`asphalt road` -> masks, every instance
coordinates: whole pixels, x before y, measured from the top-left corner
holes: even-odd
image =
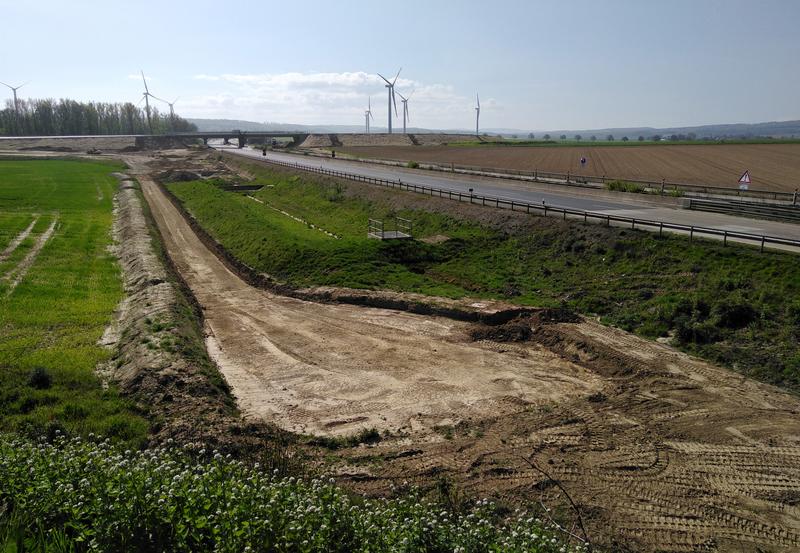
[[[335,159],[329,159],[268,151],[266,159],[295,163],[308,167],[322,168],[388,180],[399,179],[404,183],[433,187],[460,192],[468,192],[471,187],[475,194],[492,196],[538,204],[544,201],[548,206],[590,211],[605,214],[684,225],[800,240],[800,226],[794,224],[754,219],[743,217],[681,209],[678,201],[672,198],[662,198],[579,188],[574,189],[543,183],[533,183],[465,175],[454,175]],[[256,159],[263,159],[261,150],[214,146],[230,153]]]

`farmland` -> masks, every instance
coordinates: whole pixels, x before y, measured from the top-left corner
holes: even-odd
[[[535,170],[609,177],[621,179],[682,182],[719,186],[736,187],[738,179],[745,170],[750,170],[753,180],[751,188],[790,192],[800,187],[800,144],[633,145],[627,146],[587,146],[451,146],[357,147],[337,148],[340,152],[360,157],[475,166],[530,171]],[[580,162],[582,156],[588,160],[583,169]]]
[[[104,389],[94,372],[96,366],[110,357],[111,353],[97,343],[109,323],[122,292],[118,267],[108,248],[111,243],[112,201],[116,180],[108,174],[121,165],[57,160],[41,161],[0,161],[0,365],[0,428],[35,435],[59,430],[79,434],[96,432],[134,443],[141,442],[147,433],[147,424],[112,387]]]

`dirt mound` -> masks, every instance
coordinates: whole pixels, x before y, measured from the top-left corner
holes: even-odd
[[[201,180],[204,178],[199,174],[191,171],[176,169],[169,169],[156,175],[157,180],[164,183],[177,182],[185,182]]]

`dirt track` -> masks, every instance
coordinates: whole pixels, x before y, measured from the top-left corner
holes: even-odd
[[[339,148],[340,152],[366,157],[476,166],[531,171],[535,170],[577,174],[658,181],[665,179],[669,181],[735,187],[740,176],[745,170],[750,170],[753,180],[750,188],[790,192],[800,186],[800,144],[762,144],[746,145],[721,145],[632,146],[540,147],[485,146],[476,147],[424,146],[359,147]],[[579,159],[586,156],[587,164],[582,168]]]
[[[528,459],[567,488],[588,520],[590,533],[608,545],[614,535],[625,545],[641,551],[796,551],[800,546],[800,402],[792,396],[658,345],[589,321],[535,326],[530,341],[510,343],[470,340],[471,325],[447,319],[352,306],[315,304],[278,296],[252,288],[236,277],[201,243],[177,211],[150,179],[142,162],[132,162],[171,256],[203,307],[210,333],[208,343],[246,414],[268,418],[286,428],[328,434],[352,433],[357,427],[402,428],[405,434],[371,447],[344,451],[336,464],[340,478],[365,493],[385,494],[405,480],[423,485],[447,475],[468,495],[499,494],[514,502],[540,499],[552,506],[564,500],[552,481],[524,460]]]

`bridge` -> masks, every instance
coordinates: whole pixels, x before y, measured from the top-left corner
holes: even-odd
[[[179,139],[201,139],[205,145],[211,139],[223,139],[226,145],[232,140],[236,140],[239,149],[243,148],[247,144],[248,140],[269,140],[277,138],[292,138],[293,145],[300,145],[311,133],[299,131],[247,131],[233,130],[231,131],[186,132],[174,133],[168,133],[161,135],[152,135],[152,139],[161,137]]]

